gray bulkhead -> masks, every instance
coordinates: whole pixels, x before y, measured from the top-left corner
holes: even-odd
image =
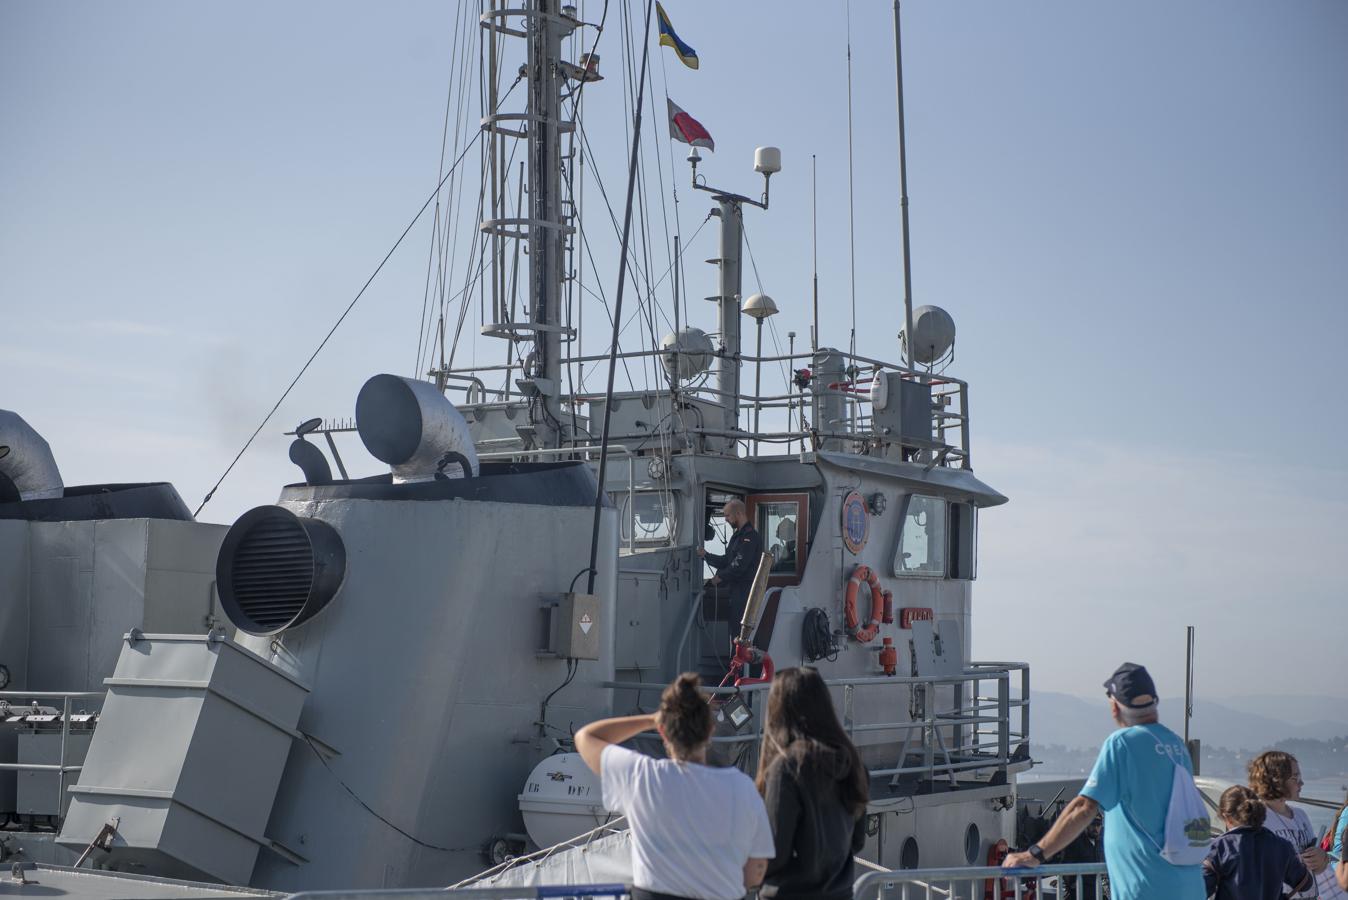
[[[302,861],[263,853],[251,883],[276,889],[436,885],[478,872],[488,841],[522,832],[515,800],[531,769],[573,728],[609,712],[613,633],[617,526],[615,511],[603,510],[596,590],[600,600],[601,660],[580,662],[573,682],[554,696],[540,727],[540,700],[567,678],[566,660],[540,655],[542,603],[566,590],[589,556],[592,510],[588,506],[459,499],[433,502],[361,499],[283,499],[281,505],[299,515],[318,518],[337,530],[347,548],[347,571],[340,591],[316,617],[275,637],[244,637],[241,643],[303,679],[313,688],[298,728],[307,737],[292,746],[267,833]]]

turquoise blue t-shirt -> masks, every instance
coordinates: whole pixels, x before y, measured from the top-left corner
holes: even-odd
[[[1158,723],[1119,729],[1106,739],[1082,793],[1104,809],[1104,849],[1113,900],[1205,900],[1206,893],[1201,866],[1174,866],[1161,857],[1157,848],[1164,843],[1164,825],[1170,797],[1174,765],[1178,764],[1193,772],[1189,756],[1180,737]]]
[[[1343,860],[1344,847],[1343,849],[1345,829],[1348,829],[1348,807],[1341,812],[1334,825],[1334,836],[1330,854],[1339,860]]]

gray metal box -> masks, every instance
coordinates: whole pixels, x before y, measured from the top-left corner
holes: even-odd
[[[600,656],[600,598],[597,594],[565,593],[554,603],[546,607],[549,614],[548,643],[546,651],[563,658],[586,660],[598,660]]]
[[[5,769],[0,771],[0,820],[4,820],[7,815],[15,812],[17,797],[16,789],[17,771]],[[0,715],[0,763],[17,763],[17,734],[13,727],[3,725],[3,715]]]
[[[17,794],[15,811],[21,815],[42,816],[56,816],[65,812],[70,804],[70,793],[61,790],[58,773],[51,771],[38,771],[22,770],[17,773]],[[28,764],[59,765],[61,758],[61,733],[46,731],[41,732],[21,731],[18,735],[18,762]],[[67,734],[66,753],[66,766],[82,766],[93,735],[86,730]],[[67,773],[63,784],[68,786],[76,782],[79,773]]]
[[[888,398],[885,408],[873,411],[873,424],[876,430],[899,440],[906,446],[933,447],[933,425],[932,389],[930,384],[904,379],[900,372],[886,372]]]
[[[121,818],[110,853],[114,865],[139,864],[163,875],[245,884],[250,880],[259,847],[270,845],[264,833],[308,689],[287,673],[231,641],[218,636],[156,635],[129,635],[108,685],[105,704],[58,840],[64,846],[83,849],[112,816]]]

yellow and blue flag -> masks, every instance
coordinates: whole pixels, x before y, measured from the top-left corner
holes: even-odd
[[[694,69],[699,69],[699,59],[696,51],[677,36],[667,14],[659,2],[656,2],[656,9],[658,20],[659,44],[672,48],[679,59],[688,67]]]

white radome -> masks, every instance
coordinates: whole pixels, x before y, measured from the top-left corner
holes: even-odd
[[[661,360],[667,372],[678,381],[686,381],[710,369],[714,351],[711,338],[702,330],[694,327],[686,327],[677,332],[666,335],[661,342]]]
[[[933,363],[945,356],[954,344],[956,333],[954,320],[948,312],[938,306],[924,305],[914,310],[913,323],[912,352],[913,361],[922,364]]]

